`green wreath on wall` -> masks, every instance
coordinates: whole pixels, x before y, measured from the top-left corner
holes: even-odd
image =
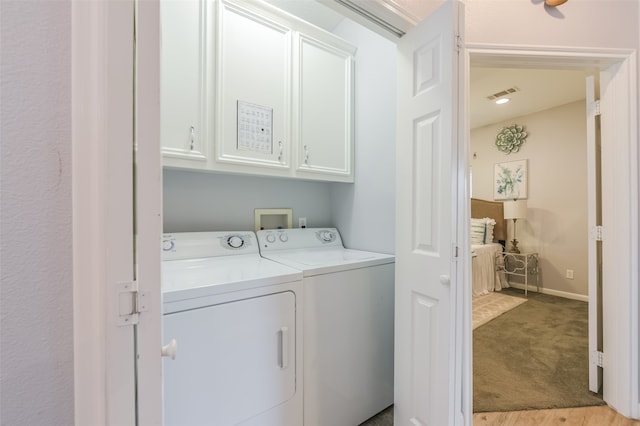
[[[514,152],[518,152],[520,148],[526,141],[527,134],[524,130],[524,126],[513,124],[515,125],[503,127],[497,135],[495,143],[497,149],[507,154]]]

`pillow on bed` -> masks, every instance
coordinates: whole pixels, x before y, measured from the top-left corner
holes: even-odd
[[[494,223],[487,222],[486,227],[485,240],[485,244],[488,244],[493,242],[494,238],[493,233],[495,222],[496,221],[492,219],[490,220]]]
[[[486,222],[482,219],[475,219],[471,218],[471,244],[478,245],[485,244],[486,232]]]
[[[486,217],[487,218],[471,218],[471,244],[485,244],[493,242],[493,230],[496,223],[494,219]]]

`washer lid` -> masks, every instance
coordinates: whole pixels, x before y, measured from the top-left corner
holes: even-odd
[[[343,271],[391,263],[395,262],[395,257],[392,255],[358,250],[346,249],[339,247],[333,247],[331,248],[316,248],[285,250],[280,250],[263,253],[266,258],[303,271],[304,276],[309,276]]]

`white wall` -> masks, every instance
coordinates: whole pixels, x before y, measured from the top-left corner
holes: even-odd
[[[71,172],[71,10],[69,1],[54,1],[0,1],[1,79],[0,127],[1,151],[0,176],[1,186],[0,223],[0,390],[0,420],[3,425],[70,425],[74,424],[73,363],[72,221]]]
[[[540,45],[555,46],[574,46],[609,48],[638,48],[638,20],[640,3],[636,0],[571,0],[556,8],[544,7],[544,0],[465,0],[466,37],[467,43],[483,43],[505,45],[536,46]]]
[[[224,231],[237,230],[254,230],[254,208],[293,208],[293,226],[298,227],[298,217],[307,217],[307,227],[324,227],[333,225],[330,207],[329,184],[324,182],[314,182],[289,179],[174,170],[165,169],[163,173],[163,210],[164,232]]]
[[[493,201],[494,164],[526,159],[528,163],[528,219],[517,221],[517,238],[522,252],[538,251],[541,261],[541,283],[543,288],[581,295],[588,295],[588,255],[586,136],[586,106],[584,100],[559,107],[513,119],[508,121],[475,129],[471,132],[471,164],[473,175],[473,197]],[[515,123],[524,125],[528,134],[527,140],[518,153],[504,154],[495,147],[495,137],[501,128]],[[513,222],[509,219],[507,225],[509,241],[513,238]],[[567,279],[565,275],[566,269],[574,269],[574,280]]]
[[[347,247],[395,254],[395,142],[396,90],[396,49],[395,44],[346,18],[336,29],[334,33],[357,46],[356,62],[355,133],[356,137],[355,184],[333,184],[331,190],[331,202],[332,216],[341,233]]]

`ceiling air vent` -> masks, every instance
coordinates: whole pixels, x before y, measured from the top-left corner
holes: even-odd
[[[520,89],[514,86],[514,87],[509,88],[493,94],[488,96],[487,95],[487,99],[492,100],[494,100],[507,95],[520,91]]]

